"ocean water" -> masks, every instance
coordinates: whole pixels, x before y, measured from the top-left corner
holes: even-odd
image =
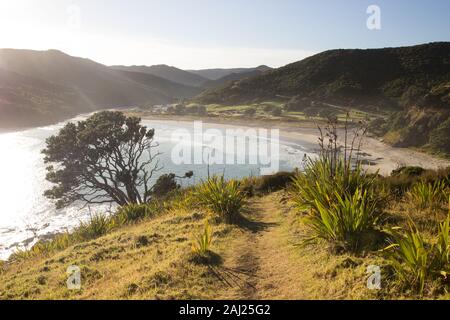
[[[7,259],[10,254],[20,248],[28,248],[40,239],[44,239],[59,232],[70,230],[89,218],[91,214],[101,211],[107,211],[111,209],[109,205],[82,207],[79,203],[60,210],[55,209],[54,203],[43,196],[44,191],[52,186],[45,180],[46,168],[41,151],[45,146],[45,139],[52,135],[57,134],[65,122],[53,125],[21,131],[0,134],[0,259]],[[172,172],[181,175],[191,170],[195,173],[192,179],[179,181],[184,186],[197,183],[207,176],[207,164],[174,164],[172,153],[175,146],[180,147],[180,141],[174,141],[172,136],[175,131],[183,130],[184,134],[193,139],[185,139],[183,143],[192,142],[193,147],[207,148],[211,153],[211,146],[206,142],[195,140],[195,133],[193,122],[160,121],[144,120],[143,124],[150,128],[155,128],[155,141],[160,145],[156,148],[161,154],[158,159],[164,168],[154,178],[163,173]],[[307,155],[313,155],[312,146],[298,141],[290,141],[280,136],[279,153],[279,171],[301,168],[303,157]],[[210,174],[223,174],[227,177],[239,177],[260,175],[261,165],[248,164],[248,160],[252,151],[247,149],[246,160],[244,164],[217,164],[209,166]],[[204,135],[208,141],[216,137],[225,137],[227,133],[225,126],[210,124],[203,124],[203,130],[211,133]],[[222,153],[230,155],[230,151],[218,148],[212,154]],[[68,121],[76,121],[85,118],[81,116]],[[272,138],[269,133],[267,139],[268,143]],[[215,129],[215,131],[206,131],[210,129]],[[244,156],[241,154],[232,156]]]

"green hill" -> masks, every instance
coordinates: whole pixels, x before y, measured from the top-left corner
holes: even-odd
[[[203,91],[203,89],[194,86],[190,86],[170,81],[166,79],[155,76],[151,74],[139,72],[124,71],[118,70],[117,72],[136,82],[152,88],[169,97],[180,98],[191,98],[197,95]]]
[[[88,104],[83,104],[83,97],[77,92],[69,87],[51,83],[41,79],[24,76],[7,70],[0,69],[0,128],[13,128],[52,123],[83,112],[92,111]]]
[[[205,88],[218,88],[226,85],[234,81],[236,81],[260,75],[264,73],[264,71],[257,69],[253,69],[255,70],[244,72],[235,72],[215,80],[211,80],[204,83],[203,86]]]
[[[235,82],[223,88],[208,91],[198,96],[197,100],[206,103],[246,103],[251,101],[272,99],[282,96],[301,96],[319,99],[325,102],[368,107],[378,106],[396,108],[418,102],[425,103],[429,106],[448,106],[448,95],[439,95],[427,102],[427,97],[434,91],[441,93],[438,89],[450,81],[450,43],[434,43],[410,47],[360,50],[333,50],[324,52],[300,61],[255,77]]]
[[[233,82],[224,87],[208,90],[195,98],[196,102],[208,104],[246,104],[270,100],[295,101],[319,101],[316,106],[332,108],[333,105],[378,113],[380,118],[372,124],[372,132],[384,137],[386,141],[396,146],[407,147],[421,147],[444,154],[450,154],[450,42],[440,42],[408,47],[359,50],[335,50],[327,51],[275,70],[266,72],[261,75]],[[381,117],[387,112],[389,117]]]
[[[142,104],[156,104],[172,102],[177,99],[191,97],[199,93],[199,89],[186,86],[171,82],[165,79],[150,75],[119,71],[87,59],[73,57],[56,50],[42,51],[3,49],[0,52],[0,128],[11,127],[41,125],[64,119],[83,112],[97,110],[103,108],[131,106]]]
[[[218,68],[212,69],[190,70],[186,71],[199,75],[210,80],[218,80],[222,78],[226,77],[232,74],[251,73],[249,72],[258,71],[263,72],[273,69],[265,65],[263,65],[253,68]]]
[[[196,86],[201,87],[208,79],[198,75],[179,69],[175,67],[164,65],[155,65],[153,66],[112,66],[111,68],[115,70],[129,71],[150,74],[170,81],[189,86]]]

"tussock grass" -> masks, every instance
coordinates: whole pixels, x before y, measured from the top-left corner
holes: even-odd
[[[91,240],[106,234],[113,229],[112,219],[107,216],[103,214],[96,214],[91,216],[89,221],[80,223],[79,227],[76,228],[73,235],[77,238],[85,240]]]
[[[427,285],[430,288],[436,284],[441,287],[447,282],[450,274],[450,243],[449,239],[450,213],[449,217],[443,222],[439,224],[437,234],[428,241],[413,222],[410,222],[409,230],[403,231],[398,228],[394,228],[389,231],[392,244],[383,250],[388,251],[388,258],[395,270],[397,278],[403,288],[410,289],[422,296]]]
[[[148,218],[154,217],[157,213],[161,211],[159,202],[155,201],[148,204],[130,204],[126,206],[122,207],[117,211],[112,219],[112,221],[115,226],[119,226],[131,223],[135,223]]]
[[[317,160],[309,160],[304,172],[299,172],[293,180],[293,185],[291,195],[294,202],[299,211],[306,211],[307,216],[305,220],[313,236],[308,240],[317,239],[323,239],[333,246],[339,246],[346,250],[355,251],[361,248],[361,240],[364,234],[371,232],[379,228],[379,223],[382,216],[382,209],[384,202],[376,183],[376,176],[368,176],[358,164],[355,170],[349,170],[343,159],[338,159],[334,166],[327,158],[323,157]]]
[[[198,200],[199,204],[204,206],[210,210],[211,212],[224,221],[228,223],[234,223],[241,209],[245,203],[245,194],[239,189],[240,183],[235,180],[226,181],[223,176],[219,177],[215,176],[208,179],[199,186],[198,186],[194,192],[194,197]]]
[[[447,200],[448,191],[444,181],[436,181],[433,183],[421,181],[412,186],[411,190],[407,194],[409,199],[414,203],[417,208],[422,210],[427,208],[434,209],[441,207],[443,203]]]
[[[194,238],[192,245],[192,252],[197,255],[203,256],[207,254],[210,250],[211,245],[212,241],[212,229],[207,220],[205,223],[202,232],[195,235]]]

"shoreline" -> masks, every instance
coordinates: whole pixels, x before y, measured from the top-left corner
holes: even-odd
[[[183,115],[145,114],[141,112],[130,109],[122,109],[121,111],[129,115],[137,116],[145,120],[165,121],[176,122],[187,122],[200,121],[210,125],[218,125],[224,128],[229,127],[242,127],[253,128],[276,129],[280,129],[280,137],[295,142],[302,142],[312,146],[313,151],[318,148],[318,141],[319,133],[317,128],[317,124],[311,121],[286,121],[275,119],[242,118],[201,116]],[[401,166],[418,166],[428,169],[438,169],[450,166],[450,159],[445,158],[409,148],[400,148],[391,146],[377,138],[370,136],[366,136],[363,140],[361,153],[364,155],[360,158],[364,163],[364,167],[370,172],[378,172],[383,175],[389,175],[395,169]],[[0,134],[18,132],[40,127],[15,128],[0,128]],[[108,108],[103,110],[117,110]],[[89,114],[85,113],[73,117]],[[340,139],[339,143],[344,143]]]
[[[373,173],[377,172],[382,175],[388,175],[394,170],[401,166],[419,166],[425,169],[432,169],[434,170],[450,166],[450,159],[441,158],[437,156],[408,148],[400,148],[391,146],[374,137],[366,136],[363,140],[361,151],[363,155],[359,158],[364,162],[363,167]],[[224,128],[229,127],[243,127],[273,129],[280,129],[280,137],[298,142],[302,142],[318,147],[318,141],[319,133],[316,124],[311,122],[298,122],[270,121],[258,119],[236,119],[213,117],[178,116],[160,115],[142,115],[136,114],[144,120],[149,120],[177,122],[181,122],[202,121],[207,124],[212,125],[219,125]],[[339,143],[343,143],[342,139],[338,139]]]

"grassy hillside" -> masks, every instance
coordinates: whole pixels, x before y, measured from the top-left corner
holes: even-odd
[[[160,92],[160,94],[167,96],[169,101],[172,98],[182,99],[185,98],[191,98],[196,95],[197,95],[204,90],[198,87],[185,85],[175,82],[170,81],[163,78],[158,77],[148,73],[137,72],[125,71],[118,70],[117,72],[138,83],[151,88]]]
[[[231,68],[227,69],[221,68],[212,69],[192,70],[186,70],[188,71],[195,74],[199,75],[210,80],[218,80],[232,74],[247,73],[255,71],[259,71],[263,72],[273,69],[269,67],[264,65],[262,65],[255,68]]]
[[[208,80],[207,78],[179,69],[175,67],[164,65],[156,65],[152,66],[112,66],[111,69],[118,70],[137,72],[151,74],[170,81],[189,86],[200,86]]]
[[[205,88],[218,88],[226,85],[230,83],[231,82],[240,80],[257,76],[262,74],[264,71],[257,69],[253,70],[244,72],[235,72],[227,75],[215,80],[211,80],[204,83],[203,86]]]
[[[401,147],[419,147],[446,155],[450,154],[450,57],[450,42],[442,42],[408,47],[360,50],[335,50],[327,51],[281,68],[267,72],[261,75],[233,82],[224,87],[208,90],[194,99],[197,103],[238,105],[259,103],[263,101],[285,99],[285,110],[312,113],[316,107],[318,113],[328,108],[330,112],[334,112],[336,107],[361,110],[381,115],[379,119],[372,124],[372,132],[384,137],[385,141]]]
[[[220,180],[175,193],[169,198],[146,205],[125,207],[110,217],[96,216],[70,234],[64,234],[49,242],[38,243],[31,251],[18,252],[0,266],[0,299],[376,299],[433,298],[448,299],[448,284],[442,276],[433,273],[437,265],[428,263],[437,259],[428,243],[433,242],[438,224],[446,219],[448,203],[443,194],[435,192],[435,196],[424,196],[423,190],[438,184],[448,198],[449,169],[438,172],[426,171],[415,168],[405,168],[386,178],[362,175],[353,187],[362,188],[366,191],[361,202],[352,195],[341,204],[334,196],[328,198],[331,207],[318,207],[324,211],[320,216],[308,203],[307,188],[325,188],[332,182],[337,193],[339,189],[339,179],[333,182],[328,175],[310,180],[308,171],[299,175],[283,174],[261,178],[250,178],[221,185]],[[395,232],[408,232],[411,220],[423,247],[417,254],[428,254],[428,259],[408,263],[400,254],[404,248],[385,248],[393,241],[397,241]],[[329,225],[336,232],[328,233],[318,222],[338,208],[348,208],[341,214],[359,223],[342,228],[346,220],[337,219]],[[67,267],[74,265],[81,269],[82,290],[67,290]],[[372,265],[380,266],[382,274],[381,288],[375,290],[367,287],[367,268]],[[221,203],[219,208],[210,192],[219,198],[226,195],[227,204]],[[426,273],[423,287],[415,276],[418,271]],[[371,224],[365,224],[372,214],[383,216]],[[321,194],[317,193],[316,205],[322,204]],[[218,183],[219,189],[209,189],[210,183]],[[450,232],[443,222],[441,234]],[[446,270],[450,267],[448,258],[442,267]],[[344,197],[351,190],[347,189],[338,196]],[[233,214],[233,220],[224,219],[229,214]],[[380,185],[387,189],[380,193]],[[295,184],[288,183],[293,176]],[[240,192],[232,191],[237,186]]]
[[[249,79],[236,82],[226,87],[206,92],[199,96],[198,100],[205,103],[244,103],[255,100],[272,99],[278,96],[298,96],[314,98],[323,102],[356,105],[363,107],[389,107],[398,108],[419,101],[424,103],[428,106],[448,107],[448,92],[442,92],[440,88],[450,81],[450,43],[433,43],[424,45],[410,47],[360,50],[335,50],[327,51],[303,60]],[[433,95],[433,99],[427,100],[429,94]]]
[[[73,57],[56,50],[42,51],[4,49],[0,51],[0,63],[1,75],[0,92],[2,92],[0,108],[0,127],[15,127],[21,125],[37,125],[63,119],[82,112],[104,108],[130,106],[141,104],[158,104],[172,102],[176,99],[190,97],[199,93],[198,89],[174,83],[156,76],[118,71],[87,59]]]
[[[5,128],[14,128],[34,125],[45,124],[61,120],[65,117],[92,110],[90,105],[84,102],[83,97],[76,91],[69,87],[45,81],[41,79],[24,76],[16,73],[0,69],[0,127]]]

